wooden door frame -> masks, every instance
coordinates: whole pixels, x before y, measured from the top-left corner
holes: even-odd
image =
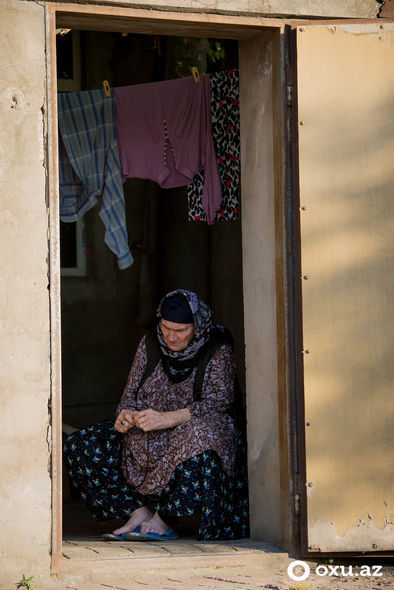
[[[62,4],[53,2],[45,4],[45,15],[47,66],[48,180],[49,226],[49,253],[51,336],[51,386],[52,448],[51,465],[52,487],[52,540],[51,565],[53,574],[62,570],[62,470],[61,361],[60,275],[59,215],[57,127],[56,40],[56,28],[80,28],[82,23],[84,29],[157,34],[182,35],[229,38],[241,40],[264,31],[272,31],[274,44],[273,74],[274,118],[275,209],[276,292],[277,307],[278,377],[278,391],[282,542],[282,547],[288,551],[296,552],[299,545],[298,531],[294,517],[294,483],[293,478],[294,422],[291,399],[294,391],[293,383],[292,344],[289,339],[291,316],[288,299],[290,266],[287,242],[288,216],[286,197],[289,187],[286,178],[286,124],[285,120],[286,94],[284,26],[290,22],[283,19],[272,19],[211,14],[184,13],[94,5]]]

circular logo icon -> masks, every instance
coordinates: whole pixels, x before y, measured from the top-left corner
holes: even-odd
[[[309,565],[305,562],[300,560],[295,560],[288,565],[287,571],[288,575],[292,580],[297,581],[304,581],[309,577],[310,573],[310,569]],[[304,572],[299,574],[296,568],[298,569],[302,568]]]

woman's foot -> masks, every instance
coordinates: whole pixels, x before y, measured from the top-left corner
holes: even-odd
[[[141,527],[140,532],[143,533],[148,533],[152,532],[160,534],[164,534],[168,532],[170,528],[160,517],[157,511],[149,520],[147,519],[141,523]]]
[[[146,507],[140,507],[131,513],[129,519],[125,524],[125,525],[113,531],[113,534],[118,535],[129,532],[133,531],[145,521],[150,521],[153,517],[153,513]]]

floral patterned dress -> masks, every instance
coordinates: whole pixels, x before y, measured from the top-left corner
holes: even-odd
[[[172,410],[188,407],[192,415],[191,420],[174,428],[146,433],[134,427],[125,435],[119,434],[113,427],[113,419],[89,426],[67,437],[64,449],[71,479],[97,520],[126,517],[136,508],[145,505],[158,512],[164,521],[171,522],[172,518],[200,514],[200,522],[197,538],[203,540],[242,538],[249,535],[246,446],[227,411],[233,399],[235,369],[230,346],[222,345],[211,358],[206,368],[200,401],[193,401],[193,386],[195,370],[182,382],[171,383],[160,362],[138,391],[138,385],[146,365],[145,337],[139,345],[117,412],[124,408],[141,410],[149,407],[158,411]]]

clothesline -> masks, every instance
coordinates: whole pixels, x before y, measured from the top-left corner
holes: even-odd
[[[128,244],[122,181],[132,177],[147,178],[155,181],[164,188],[187,186],[189,219],[195,221],[207,221],[211,224],[217,219],[234,219],[238,216],[239,168],[239,90],[237,69],[203,76],[199,85],[190,78],[115,88],[110,98],[106,97],[102,89],[58,94],[59,117],[59,148],[60,214],[62,221],[71,222],[79,219],[101,199],[100,216],[105,226],[105,242],[118,258],[118,266],[122,269],[129,267],[133,260]]]

